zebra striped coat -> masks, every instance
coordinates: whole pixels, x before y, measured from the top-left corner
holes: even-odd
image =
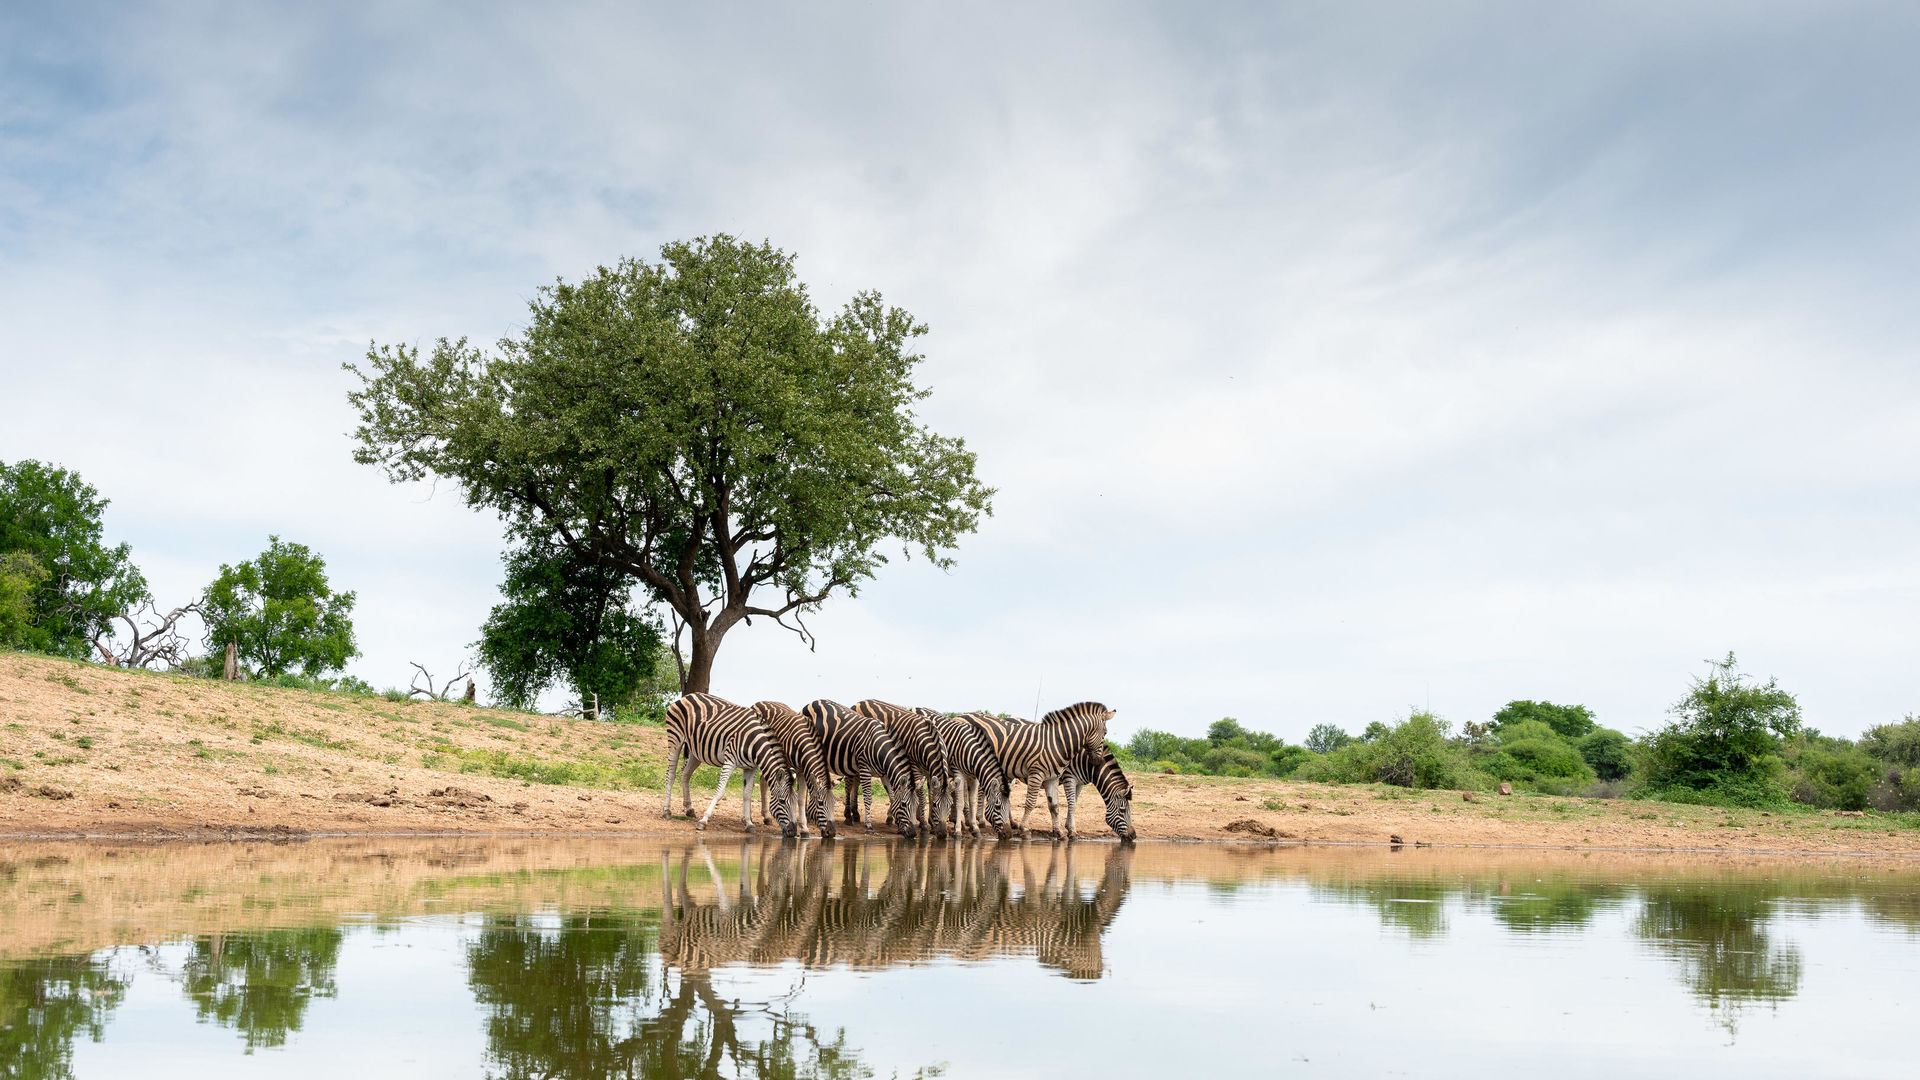
[[[966,718],[921,709],[946,747],[954,778],[953,819],[956,836],[963,828],[969,835],[979,837],[980,800],[984,798],[986,820],[1002,841],[1011,837],[1011,826],[1008,799],[1010,785],[993,750]]]
[[[966,716],[993,750],[1009,781],[1019,780],[1027,784],[1026,799],[1016,830],[1023,832],[1040,790],[1046,790],[1054,832],[1058,833],[1060,824],[1057,809],[1060,778],[1071,765],[1073,755],[1081,748],[1104,753],[1107,723],[1115,713],[1098,703],[1082,702],[1047,714],[1040,723],[1003,719],[978,712]]]
[[[751,793],[755,774],[771,789],[773,813],[784,837],[793,837],[796,831],[791,810],[790,768],[784,752],[763,721],[753,712],[709,694],[687,694],[669,705],[666,714],[669,767],[662,817],[670,817],[674,779],[685,759],[682,787],[683,813],[691,817],[691,773],[700,764],[718,765],[722,771],[712,799],[695,827],[703,831],[735,768],[742,769],[742,821],[747,832],[753,832]]]
[[[1123,842],[1130,843],[1138,838],[1131,820],[1130,808],[1133,789],[1112,753],[1104,750],[1098,755],[1081,747],[1075,755],[1065,777],[1067,806],[1066,821],[1067,836],[1073,837],[1075,825],[1075,808],[1080,792],[1090,785],[1099,792],[1105,806],[1105,817],[1108,825]]]
[[[803,788],[807,793],[805,817],[796,812],[797,823],[803,833],[806,820],[811,820],[819,827],[822,838],[831,839],[836,835],[833,822],[824,809],[830,794],[830,781],[824,756],[811,722],[804,716],[782,703],[763,701],[755,704],[752,709],[762,720],[779,743],[794,773],[794,793],[797,798]],[[767,786],[762,784],[762,821],[766,821]]]
[[[920,820],[927,822],[932,835],[943,839],[947,834],[946,820],[951,797],[951,769],[943,742],[921,711],[902,707],[873,699],[865,699],[852,706],[855,712],[884,723],[895,743],[906,757],[918,782],[925,784],[925,803],[921,803],[916,792],[916,806]]]
[[[849,821],[866,820],[868,833],[872,831],[872,778],[878,775],[886,787],[889,800],[888,818],[906,839],[915,837],[919,820],[915,811],[917,797],[912,768],[893,740],[884,724],[827,699],[812,701],[800,711],[810,720],[825,758],[830,783],[833,776],[845,777]],[[864,801],[864,815],[854,814],[856,779]],[[824,809],[829,819],[832,815],[832,796],[829,782]]]

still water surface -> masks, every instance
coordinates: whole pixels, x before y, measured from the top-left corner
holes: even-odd
[[[1911,1077],[1917,1069],[1911,1034],[1920,981],[1920,868],[1905,862],[1162,845],[954,844],[353,839],[273,845],[0,844],[0,1077],[491,1077],[1242,1076],[1687,1075]]]

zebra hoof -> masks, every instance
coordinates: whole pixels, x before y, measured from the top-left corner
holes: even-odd
[[[696,822],[695,827],[696,831],[704,831],[708,824],[703,821],[701,822]]]

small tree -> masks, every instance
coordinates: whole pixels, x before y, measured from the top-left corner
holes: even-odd
[[[1779,688],[1775,679],[1758,685],[1737,670],[1735,657],[1731,652],[1723,661],[1711,662],[1708,676],[1694,681],[1688,693],[1671,710],[1674,720],[1647,739],[1647,781],[1652,788],[1711,794],[1716,800],[1747,804],[1775,803],[1786,796],[1778,780],[1781,769],[1778,754],[1782,739],[1795,735],[1800,727],[1800,711],[1795,697]]]
[[[36,573],[16,559],[11,588],[18,592],[25,580],[28,614],[24,629],[16,630],[16,647],[76,658],[91,656],[94,638],[108,631],[110,620],[150,599],[147,582],[131,562],[128,544],[109,547],[104,542],[103,514],[109,503],[74,472],[25,459],[11,465],[0,463],[0,556],[22,554],[30,557]]]
[[[371,347],[351,401],[361,413],[356,460],[380,466],[396,483],[437,475],[457,482],[470,505],[499,513],[520,536],[567,549],[579,563],[616,572],[643,586],[676,617],[675,648],[687,637],[685,690],[707,691],[717,650],[730,629],[759,615],[811,639],[800,619],[838,591],[851,594],[886,561],[878,547],[892,541],[946,568],[950,551],[989,511],[991,491],[975,479],[975,457],[960,439],[940,435],[921,424],[912,407],[930,392],[915,385],[913,343],[927,328],[871,292],[858,293],[839,313],[822,318],[785,252],[720,236],[663,246],[659,264],[627,258],[577,284],[559,283],[538,290],[522,336],[500,342],[494,356],[460,341],[439,340],[427,358],[408,346]]]
[[[496,699],[515,708],[529,708],[554,681],[565,677],[584,706],[594,695],[608,710],[629,703],[644,689],[650,689],[665,651],[659,623],[631,606],[632,579],[619,571],[577,559],[569,550],[535,544],[507,555],[503,602],[492,609],[476,646],[480,665],[487,669]]]
[[[1304,742],[1306,748],[1316,754],[1328,754],[1353,742],[1353,738],[1344,730],[1330,723],[1320,723],[1311,728]]]
[[[312,678],[342,667],[358,654],[350,616],[356,600],[353,592],[335,592],[328,583],[324,560],[305,546],[272,536],[268,548],[257,558],[234,566],[222,565],[219,576],[208,587],[201,605],[209,648],[218,650],[235,641],[241,661],[272,678],[295,669]]]

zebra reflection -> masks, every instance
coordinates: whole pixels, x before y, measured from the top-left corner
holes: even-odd
[[[946,958],[975,962],[1025,955],[1074,979],[1098,979],[1104,972],[1102,937],[1126,898],[1133,850],[1125,846],[1107,848],[1097,878],[1084,881],[1076,862],[1076,845],[1050,845],[1038,856],[1030,846],[957,843],[936,847],[905,845],[801,845],[748,841],[740,844],[734,881],[726,882],[705,846],[680,852],[676,869],[668,852],[661,854],[660,956],[668,967],[690,975],[733,963],[760,966],[796,961],[808,969],[874,970]],[[689,869],[699,862],[710,885],[697,896],[689,883]]]

